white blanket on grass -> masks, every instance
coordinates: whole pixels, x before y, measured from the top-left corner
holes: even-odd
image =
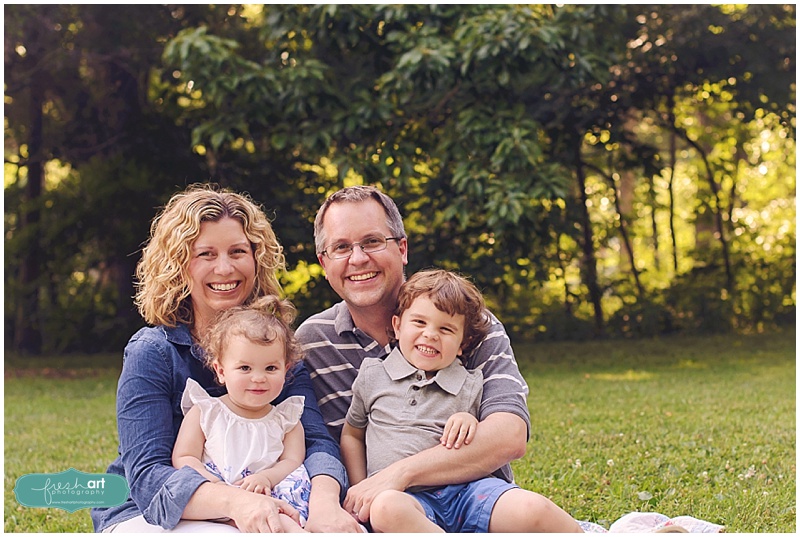
[[[724,526],[688,516],[680,516],[671,518],[659,513],[645,512],[632,512],[620,518],[607,529],[595,523],[578,521],[585,533],[635,533],[668,532],[670,526],[684,529],[689,533],[721,533],[725,530]]]

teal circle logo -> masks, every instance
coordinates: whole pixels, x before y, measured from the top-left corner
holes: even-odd
[[[28,507],[49,507],[62,509],[71,513],[81,509],[97,507],[112,507],[124,503],[129,495],[130,489],[125,477],[113,474],[90,474],[71,468],[63,472],[52,474],[27,474],[17,479],[14,491],[17,501],[22,505]]]

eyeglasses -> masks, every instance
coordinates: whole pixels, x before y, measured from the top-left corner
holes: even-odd
[[[379,252],[385,250],[390,240],[400,241],[402,237],[394,237],[372,236],[366,238],[359,242],[351,243],[339,242],[327,247],[322,253],[331,259],[343,259],[351,256],[355,247],[360,247],[363,252],[369,254]]]

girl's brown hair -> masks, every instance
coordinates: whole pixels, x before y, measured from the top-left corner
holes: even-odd
[[[212,363],[220,361],[231,339],[235,337],[243,337],[254,344],[269,345],[278,342],[283,343],[287,370],[300,361],[302,357],[301,347],[291,327],[296,315],[295,307],[287,300],[283,300],[274,295],[268,295],[257,299],[248,306],[237,306],[221,312],[200,342],[203,349],[206,366],[213,370]]]
[[[181,323],[192,325],[194,321],[191,301],[188,269],[191,249],[198,236],[202,222],[216,222],[224,218],[232,218],[240,222],[254,254],[256,272],[254,289],[245,304],[257,297],[269,294],[280,295],[282,291],[276,272],[284,268],[285,262],[282,248],[263,210],[245,194],[233,193],[212,184],[201,184],[192,186],[172,197],[162,211],[153,219],[149,238],[136,269],[136,291],[135,304],[147,324],[173,326]]]

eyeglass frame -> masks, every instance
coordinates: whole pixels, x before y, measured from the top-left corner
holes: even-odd
[[[386,250],[388,247],[388,241],[392,240],[399,241],[405,237],[385,237],[382,235],[373,236],[367,237],[359,241],[351,243],[342,243],[339,245],[346,245],[349,247],[349,251],[347,255],[338,257],[334,257],[328,253],[328,249],[333,245],[327,247],[320,253],[332,260],[341,259],[346,259],[352,256],[356,246],[361,247],[362,252],[368,255],[373,253],[377,253]],[[382,248],[368,252],[364,248],[362,242],[380,237],[381,236],[384,240],[384,245]]]

